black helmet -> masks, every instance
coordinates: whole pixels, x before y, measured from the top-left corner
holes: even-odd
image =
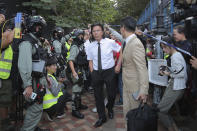
[[[55,27],[53,31],[54,32],[64,33],[64,29],[60,27]]]
[[[47,25],[46,22],[43,17],[39,16],[32,16],[30,17],[29,17],[26,24],[28,32],[30,32],[34,34],[35,36],[40,37],[41,37],[43,28],[44,27]],[[38,26],[38,25],[42,27],[39,31],[36,31],[36,26]]]
[[[78,37],[80,35],[84,35],[84,31],[80,29],[78,29],[74,31],[73,36]]]
[[[60,27],[55,27],[52,32],[54,33],[52,34],[54,39],[59,39],[60,41],[63,36],[64,34],[64,29]],[[55,35],[55,33],[56,33],[56,34]]]
[[[30,17],[27,23],[27,28],[30,29],[34,26],[37,25],[41,25],[39,26],[45,27],[47,25],[45,19],[41,16],[33,16],[31,17]]]

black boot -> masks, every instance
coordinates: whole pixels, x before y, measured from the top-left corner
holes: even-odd
[[[81,101],[81,94],[79,97],[79,110],[84,110],[88,109],[88,106],[82,104]]]
[[[72,116],[77,117],[75,118],[83,119],[84,117],[83,113],[82,115],[78,110],[72,110]]]
[[[80,95],[77,93],[73,94],[75,96],[71,97],[73,98],[72,103],[72,116],[77,117],[75,118],[83,119],[84,117],[84,115],[80,113],[79,109],[80,103]]]
[[[1,127],[2,131],[15,131],[15,126],[11,124],[10,120],[7,118],[8,119],[1,120]]]

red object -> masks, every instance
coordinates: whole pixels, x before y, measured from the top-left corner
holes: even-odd
[[[116,59],[115,64],[117,64],[118,58],[119,60],[120,52],[115,52],[114,55],[115,57],[116,55]],[[121,46],[122,45],[121,42],[117,41],[115,42]]]
[[[151,51],[146,54],[146,55],[150,57],[152,56],[152,52]]]

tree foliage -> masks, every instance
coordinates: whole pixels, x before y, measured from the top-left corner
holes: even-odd
[[[117,14],[117,12],[114,7],[114,1],[108,0],[32,0],[32,2],[24,2],[23,5],[25,6],[29,6],[32,8],[36,9],[38,13],[42,15],[46,18],[54,21],[57,26],[66,27],[83,27],[87,26],[88,23],[95,23],[104,22],[108,23],[109,22],[114,21],[114,19]]]
[[[116,7],[118,11],[117,18],[119,19],[116,19],[116,23],[118,23],[121,18],[128,16],[132,16],[136,18],[137,20],[138,18],[143,10],[144,10],[147,4],[150,0],[116,0]]]

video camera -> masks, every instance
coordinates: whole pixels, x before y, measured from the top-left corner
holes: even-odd
[[[175,22],[179,22],[183,20],[185,20],[185,26],[187,30],[186,31],[188,35],[188,37],[192,39],[196,39],[196,36],[194,36],[197,32],[197,0],[175,0],[175,7],[177,7],[177,11],[172,14],[171,15],[172,21]]]

